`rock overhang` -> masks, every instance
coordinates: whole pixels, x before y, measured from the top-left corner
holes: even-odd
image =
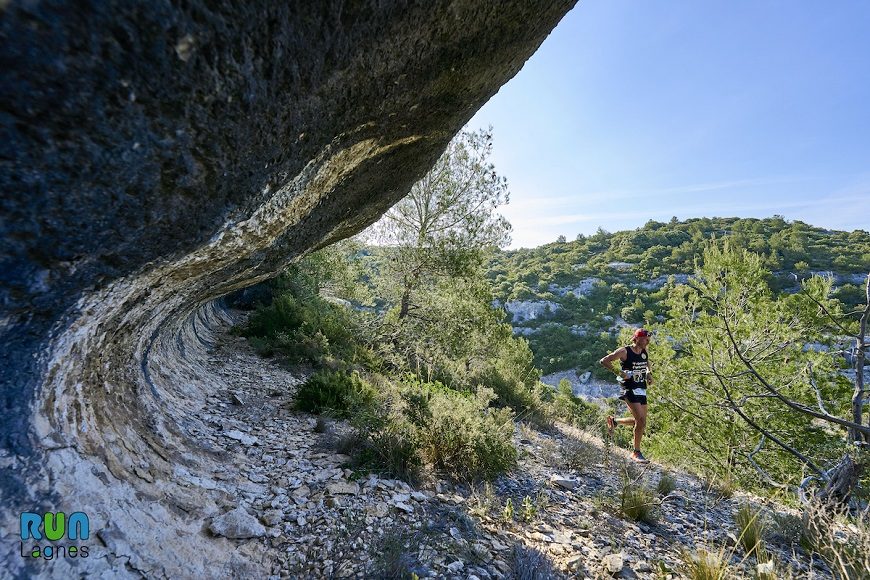
[[[265,2],[224,5],[156,3],[122,4],[4,3],[0,25],[3,66],[0,162],[4,251],[0,273],[2,396],[2,489],[7,507],[68,505],[110,515],[120,502],[135,504],[137,496],[171,497],[185,505],[190,483],[178,480],[178,465],[193,473],[224,457],[191,443],[189,412],[210,385],[197,362],[206,352],[213,329],[231,323],[217,298],[272,276],[298,256],[361,230],[407,192],[474,112],[517,71],[574,2],[332,2],[283,4]],[[132,545],[131,521],[115,516],[115,549]],[[175,556],[162,570],[183,570],[185,559]],[[137,475],[144,465],[159,477],[150,482]]]

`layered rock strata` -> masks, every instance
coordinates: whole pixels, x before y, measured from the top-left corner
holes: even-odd
[[[196,411],[219,383],[201,364],[216,329],[231,323],[219,297],[270,277],[298,256],[362,229],[406,193],[475,111],[520,68],[574,2],[356,1],[200,3],[196,2],[0,2],[0,132],[0,237],[0,458],[3,526],[0,559],[20,576],[80,573],[187,577],[208,570],[217,575],[244,575],[250,562],[207,531],[202,519],[215,513],[229,491],[208,473],[232,461],[222,450],[195,443]],[[92,557],[35,562],[18,554],[18,513],[83,511],[90,517]]]

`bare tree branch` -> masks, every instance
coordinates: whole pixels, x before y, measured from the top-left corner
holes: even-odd
[[[817,403],[819,408],[821,412],[827,415],[831,415],[824,406],[820,391],[815,381],[813,374],[813,370],[812,363],[808,363],[808,375],[809,381],[815,392],[817,397]]]
[[[759,374],[750,361],[746,359],[740,351],[727,320],[723,318],[725,322],[726,333],[734,349],[736,355],[758,381],[763,386],[778,399],[789,407],[799,412],[849,428],[856,428],[859,432],[870,435],[870,426],[859,425],[847,420],[825,413],[819,413],[799,403],[792,401],[781,394],[777,389],[772,386]]]
[[[784,442],[770,432],[759,425],[747,416],[735,402],[725,382],[717,373],[716,377],[723,389],[727,400],[730,404],[730,408],[736,413],[748,424],[761,434],[769,438],[783,449],[790,453],[797,458],[803,463],[812,469],[822,477],[827,478],[826,474],[809,458]],[[711,347],[711,366],[716,373],[715,361],[712,355],[712,344]]]
[[[761,450],[766,440],[766,435],[762,434],[756,447],[749,454],[741,453],[751,465],[752,465],[765,481],[765,482],[774,487],[787,490],[791,489],[791,486],[778,482],[771,477],[768,472],[759,466],[754,459],[753,456]]]

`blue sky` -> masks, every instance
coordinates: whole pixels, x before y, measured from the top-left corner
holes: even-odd
[[[832,2],[739,0],[721,1],[581,0],[525,65],[470,121],[468,129],[493,125],[496,170],[508,179],[512,202],[500,210],[514,225],[512,248],[535,246],[565,237],[594,233],[599,226],[609,231],[638,228],[651,219],[662,221],[708,216],[770,217],[775,214],[832,229],[870,229],[870,2],[847,0]]]

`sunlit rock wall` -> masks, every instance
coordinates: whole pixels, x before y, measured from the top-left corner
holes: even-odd
[[[257,575],[257,565],[202,532],[203,519],[223,506],[232,482],[210,479],[211,469],[228,458],[194,443],[195,413],[211,381],[201,362],[216,329],[231,322],[218,297],[269,277],[301,254],[362,229],[409,190],[473,113],[519,69],[574,2],[527,0],[504,2],[449,1],[173,2],[62,2],[7,0],[0,2],[0,236],[0,494],[0,562],[16,575],[81,573],[186,577],[205,569]],[[28,568],[18,551],[18,513],[25,511],[87,511],[102,556]]]

